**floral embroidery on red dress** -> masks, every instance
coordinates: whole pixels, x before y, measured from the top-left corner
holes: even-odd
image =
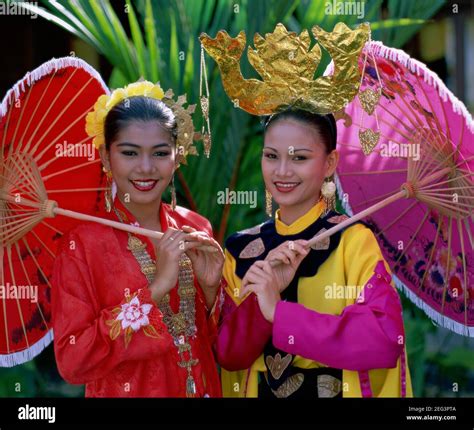
[[[148,303],[140,303],[138,292],[130,296],[128,296],[125,303],[111,311],[115,318],[105,322],[111,327],[109,335],[112,340],[116,340],[123,330],[125,346],[127,348],[131,340],[133,333],[138,331],[143,327],[143,332],[146,336],[159,339],[160,335],[154,326],[150,323],[149,314],[153,307],[153,305]]]

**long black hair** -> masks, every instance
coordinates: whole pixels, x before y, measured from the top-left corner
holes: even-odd
[[[325,146],[327,155],[335,149],[336,149],[337,133],[336,121],[333,115],[329,114],[324,115],[312,113],[301,109],[288,109],[265,118],[264,123],[265,132],[273,124],[286,119],[291,119],[311,126],[318,134],[321,138]]]
[[[104,127],[104,133],[106,149],[109,150],[111,144],[121,130],[132,122],[136,121],[145,122],[152,122],[156,121],[166,130],[170,132],[175,141],[177,134],[177,125],[175,116],[171,109],[165,105],[162,101],[153,98],[142,96],[133,96],[123,100],[112,108],[106,117]]]

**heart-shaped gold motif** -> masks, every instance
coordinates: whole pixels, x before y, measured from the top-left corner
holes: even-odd
[[[362,107],[369,115],[373,114],[374,110],[380,99],[381,94],[380,91],[375,91],[368,87],[366,90],[359,92],[358,96]]]
[[[282,375],[284,371],[290,364],[292,360],[292,355],[290,354],[285,355],[285,357],[281,357],[280,353],[276,353],[275,357],[269,356],[266,357],[266,364],[274,379],[279,379]]]
[[[360,142],[363,152],[366,156],[371,154],[373,150],[376,146],[380,138],[380,132],[375,132],[371,129],[367,129],[363,131],[359,129],[359,138]]]

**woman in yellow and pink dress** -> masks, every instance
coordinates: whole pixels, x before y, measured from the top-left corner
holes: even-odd
[[[278,23],[273,33],[254,37],[255,49],[248,49],[249,61],[263,79],[244,79],[240,70],[240,58],[245,49],[246,38],[242,31],[235,39],[222,30],[214,39],[201,35],[201,44],[219,66],[224,87],[233,104],[251,114],[266,117],[261,166],[270,208],[272,196],[278,206],[274,219],[232,235],[226,241],[224,276],[227,286],[217,344],[217,357],[220,365],[224,396],[276,398],[358,397],[396,397],[413,395],[405,352],[405,338],[401,304],[387,264],[371,230],[361,223],[354,224],[309,247],[308,241],[317,234],[334,226],[347,217],[333,210],[336,185],[332,181],[338,162],[336,122],[331,113],[340,112],[357,94],[361,79],[358,64],[359,55],[370,34],[369,24],[362,24],[353,30],[338,22],[331,33],[314,25],[312,31],[318,43],[312,47],[308,31],[303,30],[299,36]],[[331,55],[334,65],[333,74],[313,79],[321,57],[320,44]]]

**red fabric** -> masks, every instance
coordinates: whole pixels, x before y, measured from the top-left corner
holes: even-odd
[[[222,313],[222,323],[219,329],[216,349],[218,362],[224,369],[231,371],[248,369],[261,354],[265,346],[272,334],[272,324],[266,320],[260,310],[256,295],[252,293],[237,307],[231,298],[227,294],[226,296]]]
[[[127,247],[128,237],[127,233],[97,224],[85,223],[72,230],[62,244],[61,251],[55,264],[53,278],[53,323],[55,338],[55,352],[59,371],[66,381],[76,384],[86,384],[86,397],[185,397],[187,371],[177,365],[180,359],[172,338],[162,320],[161,312],[151,299],[145,276],[141,273],[139,264]],[[212,316],[206,311],[204,297],[201,288],[196,284],[196,337],[190,341],[193,357],[200,359],[193,371],[198,396],[221,397],[220,383],[210,339],[215,329]],[[149,322],[159,334],[159,338],[147,336],[143,327],[133,332],[127,348],[123,329],[114,341],[111,337],[111,321],[117,318],[117,313],[127,301],[126,292],[138,299],[140,305],[152,306],[148,316]],[[179,227],[185,224],[212,234],[209,221],[195,213],[179,207],[174,213],[167,204],[161,204],[160,209],[161,228],[164,232],[169,226]],[[176,312],[179,306],[177,286],[170,293],[172,310]],[[127,222],[133,223],[137,222],[116,198],[115,206],[127,216]],[[147,245],[148,252],[155,259],[154,247],[148,239],[140,237]],[[115,218],[112,211],[110,217]]]

